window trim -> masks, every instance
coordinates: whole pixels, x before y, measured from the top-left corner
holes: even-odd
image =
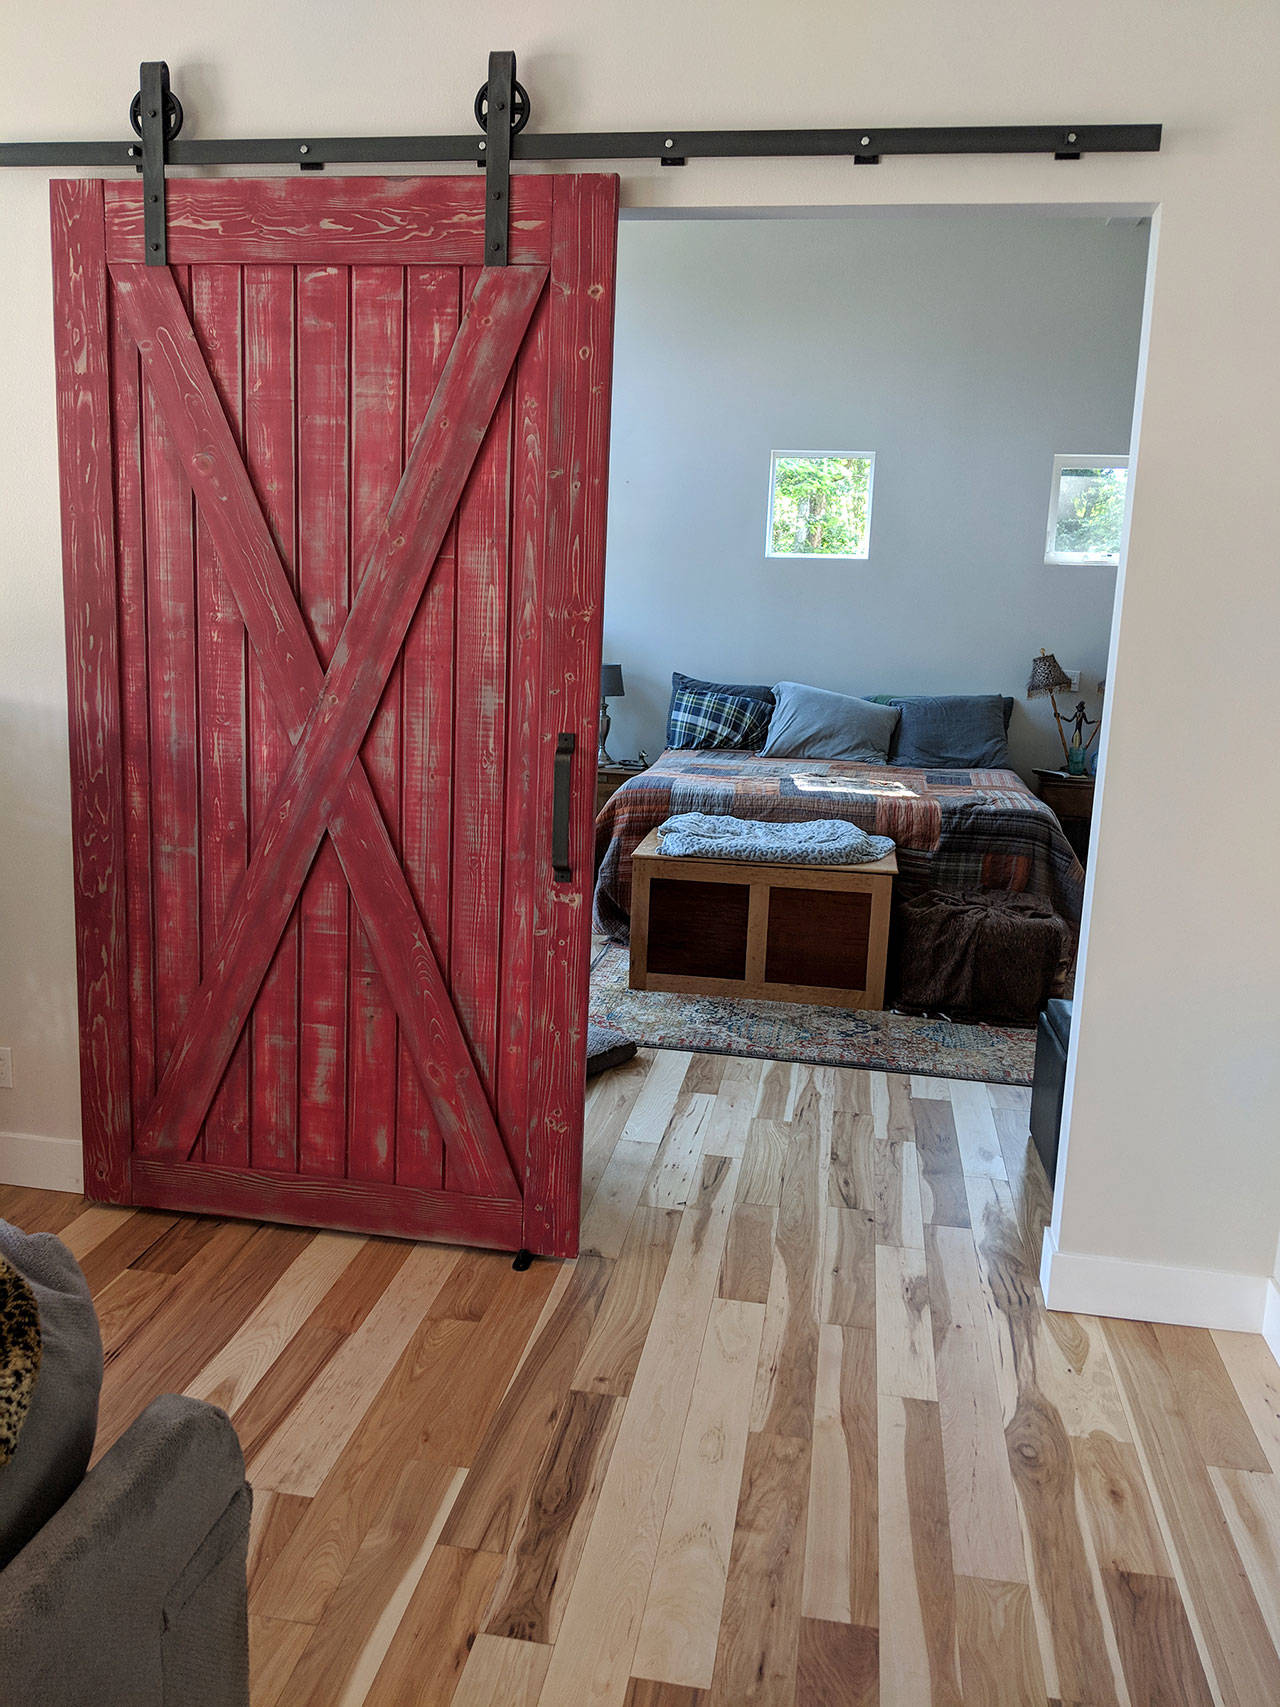
[[[869,561],[873,513],[873,499],[876,452],[863,450],[784,449],[771,451],[766,516],[765,555],[767,560],[779,562],[799,561],[822,562],[864,562]],[[867,488],[867,518],[863,552],[776,552],[772,548],[777,461],[786,458],[837,458],[855,461],[864,461],[869,464]]]
[[[1130,456],[1093,453],[1062,453],[1054,455],[1051,479],[1044,562],[1046,566],[1063,567],[1098,566],[1119,567],[1120,547],[1114,555],[1100,555],[1055,551],[1058,517],[1061,474],[1065,468],[1104,468],[1129,470]],[[1125,503],[1127,512],[1129,490],[1126,478]]]

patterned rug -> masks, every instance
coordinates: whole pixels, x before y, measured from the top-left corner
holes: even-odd
[[[628,987],[628,949],[610,942],[600,950],[591,974],[590,1022],[619,1030],[645,1047],[774,1059],[1021,1086],[1031,1085],[1035,1042],[1035,1030],[871,1011],[848,1010],[810,1005],[634,991]]]

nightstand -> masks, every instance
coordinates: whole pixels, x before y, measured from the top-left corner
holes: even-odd
[[[647,767],[641,760],[602,762],[597,769],[596,808],[597,815],[620,786],[631,777],[641,774]]]
[[[1093,776],[1076,777],[1061,771],[1036,769],[1038,796],[1049,805],[1059,819],[1065,835],[1082,863],[1087,863],[1095,781]]]

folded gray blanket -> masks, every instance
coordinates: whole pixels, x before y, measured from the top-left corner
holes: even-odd
[[[779,823],[697,813],[675,814],[658,827],[660,854],[670,856],[727,859],[765,863],[836,865],[872,863],[894,851],[892,838],[869,834],[850,822],[832,820]]]

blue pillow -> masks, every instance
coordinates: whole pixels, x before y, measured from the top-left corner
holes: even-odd
[[[775,704],[762,756],[852,760],[882,765],[887,763],[890,746],[900,713],[895,707],[792,682],[778,682],[774,689]]]
[[[898,707],[902,713],[890,759],[892,765],[928,769],[1006,769],[1009,763],[1006,729],[1012,702],[994,695],[897,696],[871,695],[875,702]]]
[[[759,749],[769,729],[770,709],[763,701],[721,689],[697,687],[677,690],[673,693],[668,724],[668,747],[677,749],[708,748]]]
[[[768,686],[709,682],[686,676],[679,672],[672,672],[672,696],[668,713],[667,744],[670,748],[678,744],[673,735],[672,716],[676,694],[682,691],[699,691],[739,696],[762,702],[766,707],[766,720],[774,705],[773,690]]]

